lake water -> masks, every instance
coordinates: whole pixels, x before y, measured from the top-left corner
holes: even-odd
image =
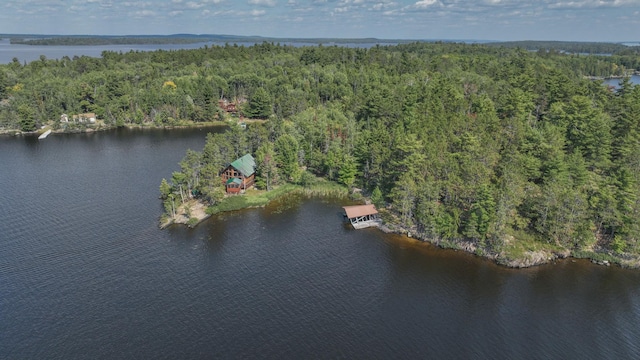
[[[45,55],[49,59],[60,59],[67,55],[70,58],[77,56],[102,57],[102,51],[109,51],[126,53],[132,51],[178,50],[183,49],[194,49],[201,48],[205,46],[224,46],[225,42],[205,42],[185,44],[165,44],[159,45],[155,44],[115,45],[81,46],[57,46],[11,44],[9,39],[0,39],[0,64],[6,64],[12,62],[13,58],[17,58],[21,63],[39,60],[41,55]],[[376,45],[376,43],[340,43],[339,46],[369,48]],[[314,43],[292,42],[282,42],[281,45],[304,46],[314,46]],[[253,46],[256,42],[238,42],[237,45],[242,46]],[[380,45],[393,45],[396,43],[380,43]],[[329,47],[335,44],[324,44]]]
[[[223,214],[190,229],[178,226],[159,231],[157,226],[161,208],[158,188],[161,179],[170,177],[187,148],[201,150],[205,140],[206,130],[122,130],[89,134],[52,135],[40,142],[34,137],[0,137],[0,359],[60,359],[293,358],[329,358],[576,359],[598,358],[635,359],[640,357],[640,271],[593,265],[586,261],[566,261],[524,270],[507,269],[465,253],[441,249],[371,229],[356,231],[341,222],[340,207],[345,201],[289,198],[264,208]]]
[[[213,45],[215,44],[211,42],[184,44],[167,44],[159,45],[155,44],[141,45],[110,45],[88,46],[56,46],[34,45],[11,44],[7,38],[0,41],[0,64],[6,64],[12,62],[13,58],[17,58],[21,63],[39,60],[41,55],[45,55],[49,59],[60,59],[67,55],[70,58],[78,56],[101,57],[103,51],[125,52],[134,51],[176,50],[183,49],[195,49]],[[223,43],[214,45],[225,45]]]
[[[619,88],[619,84],[622,79],[616,78],[609,78],[611,79],[607,79],[603,80],[603,83],[608,86],[612,86],[617,89]],[[630,82],[633,84],[640,84],[640,75],[632,75],[630,78]]]

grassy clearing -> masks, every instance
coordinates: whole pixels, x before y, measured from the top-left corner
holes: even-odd
[[[504,254],[507,258],[514,259],[524,258],[526,253],[539,252],[547,252],[551,253],[558,249],[557,247],[537,241],[533,240],[518,240],[502,248]]]
[[[347,187],[344,186],[337,183],[322,179],[317,178],[314,182],[305,186],[299,186],[295,191],[296,193],[307,196],[328,197],[345,197],[349,195],[349,191]]]
[[[338,197],[347,196],[349,192],[347,188],[339,184],[320,179],[314,182],[306,186],[291,184],[287,184],[279,186],[270,191],[258,190],[252,189],[248,190],[242,195],[235,195],[227,197],[217,204],[207,208],[207,214],[212,215],[222,212],[233,211],[248,208],[263,207],[273,200],[289,194],[298,194],[311,197],[313,196],[326,197]]]
[[[568,253],[566,249],[556,245],[539,241],[525,232],[520,232],[505,239],[505,243],[501,246],[499,255],[503,260],[505,262],[517,262],[521,261],[524,263],[531,262],[535,263],[547,259],[552,258],[555,254],[564,253]]]

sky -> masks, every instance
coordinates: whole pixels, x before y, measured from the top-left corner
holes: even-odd
[[[148,0],[144,1],[96,0],[1,0],[0,5],[0,33],[11,34],[110,35],[165,35],[182,33],[201,34],[252,35],[285,38],[359,38],[437,40],[554,40],[628,42],[640,40],[640,0],[349,0]]]

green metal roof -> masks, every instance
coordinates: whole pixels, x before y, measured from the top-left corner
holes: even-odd
[[[233,167],[246,177],[252,175],[255,171],[256,164],[254,159],[251,154],[247,154],[234,161],[230,165]]]
[[[232,178],[231,177],[228,181],[227,179],[226,185],[228,185],[232,183],[239,184],[243,183],[242,182],[239,178],[235,178],[236,177]]]

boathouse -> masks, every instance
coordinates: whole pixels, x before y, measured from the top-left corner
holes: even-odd
[[[247,154],[227,165],[220,175],[222,180],[225,185],[227,193],[235,194],[245,190],[253,186],[255,181],[255,172],[256,164],[254,158],[249,154]]]
[[[344,206],[345,216],[349,221],[355,229],[360,229],[368,227],[376,226],[380,225],[379,213],[373,204],[367,205]]]

